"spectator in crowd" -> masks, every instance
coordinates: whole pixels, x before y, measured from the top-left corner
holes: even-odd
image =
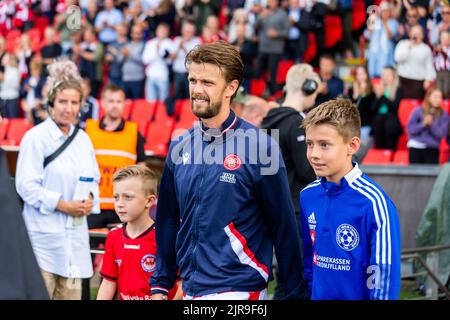
[[[166,100],[166,109],[168,114],[171,115],[174,113],[177,100],[180,99],[189,99],[189,90],[188,73],[185,64],[185,59],[189,51],[201,43],[200,39],[196,35],[196,27],[194,22],[186,19],[183,22],[181,32],[181,36],[176,37],[173,41],[174,52],[171,54],[173,77],[173,95]]]
[[[258,33],[259,43],[257,60],[256,73],[255,75],[258,79],[262,77],[264,71],[268,68],[269,72],[269,80],[265,94],[266,97],[272,95],[279,90],[277,82],[277,75],[278,65],[284,51],[285,40],[287,39],[289,32],[289,18],[287,14],[279,5],[277,0],[267,0],[268,6],[259,15],[256,26],[259,31]]]
[[[440,35],[442,32],[446,32],[450,33],[450,4],[449,4],[442,6],[441,14],[442,20],[438,23],[433,24],[430,30],[429,35],[429,39],[431,44],[434,45],[438,45],[440,39]]]
[[[450,32],[445,31],[440,33],[440,42],[438,46],[434,47],[433,54],[434,52],[434,66],[436,70],[436,77],[437,87],[444,93],[444,98],[449,99],[450,97]]]
[[[370,42],[368,50],[368,68],[370,77],[372,78],[381,76],[384,67],[394,65],[394,52],[395,46],[394,42],[398,29],[398,22],[391,17],[391,11],[392,5],[388,2],[384,1],[380,3],[380,16],[378,17],[376,13],[370,14],[368,22],[368,27],[365,32],[365,36]]]
[[[99,111],[100,113],[99,107],[98,100],[91,95],[91,89],[90,80],[87,78],[83,78],[82,83],[83,97],[84,97],[78,118],[79,126],[84,129],[86,126],[86,121],[90,119],[99,120]]]
[[[359,162],[362,160],[366,152],[371,148],[372,142],[371,136],[373,117],[373,103],[376,98],[366,66],[357,66],[355,74],[355,79],[349,91],[348,96],[357,107],[361,118],[361,148],[356,152],[355,156]]]
[[[21,142],[16,171],[16,187],[18,193],[24,201],[23,214],[34,251],[50,297],[55,300],[81,300],[81,278],[90,278],[93,274],[86,217],[94,212],[99,212],[98,203],[98,184],[100,177],[92,145],[87,134],[73,125],[81,106],[82,98],[81,80],[76,65],[70,61],[59,61],[49,65],[48,94],[49,118],[26,133]],[[66,141],[65,150],[58,155],[54,154]]]
[[[58,14],[55,18],[55,23],[54,23],[56,31],[60,33],[60,42],[64,55],[68,52],[71,47],[71,33],[78,31],[70,28],[67,22],[69,17],[69,13],[67,9]],[[67,7],[77,5],[77,0],[66,0]]]
[[[21,35],[21,36],[18,48],[16,49],[15,54],[18,58],[19,64],[19,70],[22,78],[23,78],[27,77],[29,73],[30,63],[34,55],[34,53],[32,50],[29,36],[25,33]]]
[[[406,20],[404,23],[400,23],[398,27],[397,41],[402,40],[408,39],[409,38],[409,34],[413,26],[419,25],[419,15],[417,7],[410,7],[406,12]],[[425,35],[425,30],[423,30]]]
[[[195,20],[197,24],[197,30],[198,34],[203,34],[203,28],[205,25],[209,16],[213,15],[214,16],[218,16],[220,11],[221,5],[221,1],[217,0],[193,0],[193,12]]]
[[[299,191],[316,179],[314,172],[308,162],[306,155],[305,130],[299,127],[306,115],[307,110],[314,106],[317,95],[320,82],[320,78],[318,74],[314,72],[312,67],[307,64],[296,64],[290,68],[287,74],[285,90],[286,96],[280,107],[271,109],[263,120],[262,128],[270,130],[279,130],[279,142],[287,172],[291,198],[294,205],[299,233],[301,235],[300,228]],[[277,282],[274,299],[284,299],[284,288],[285,284],[279,279],[278,269],[276,270]]]
[[[22,84],[20,97],[21,95],[24,99],[22,101],[22,109],[25,113],[25,117],[27,118],[29,122],[38,125],[41,121],[37,114],[40,108],[42,101],[42,90],[46,80],[42,75],[41,68],[42,68],[41,64],[37,59],[33,59],[30,64],[30,73],[28,77],[26,77]]]
[[[122,51],[124,58],[122,66],[122,79],[127,99],[139,99],[143,98],[144,94],[145,67],[142,61],[142,54],[144,49],[143,34],[143,28],[139,25],[135,25],[132,30],[131,35],[131,41],[127,42]]]
[[[343,39],[342,43],[346,58],[353,58],[353,44],[352,29],[351,31],[352,25],[352,0],[337,0],[337,12],[342,18]]]
[[[285,58],[291,60],[298,62],[300,62],[303,54],[302,50],[302,46],[300,42],[301,36],[303,31],[300,26],[302,17],[302,10],[300,6],[300,0],[290,0],[289,3],[288,13],[290,26],[289,31],[288,37],[285,48]]]
[[[253,77],[254,63],[255,57],[257,54],[257,45],[251,39],[247,38],[246,33],[246,26],[243,24],[238,24],[236,27],[236,40],[232,43],[239,51],[244,64],[244,70],[242,86],[248,94],[250,87],[250,82]]]
[[[328,6],[331,1],[329,0],[317,0],[312,2],[310,15],[311,21],[311,29],[315,36],[317,47],[317,51],[316,58],[312,62],[312,66],[317,66],[319,61],[318,57],[325,53],[325,17],[328,12]]]
[[[228,0],[226,6],[222,6],[221,13],[225,16],[227,20],[226,21],[227,24],[230,24],[230,22],[234,16],[236,10],[242,9],[245,11],[244,7],[246,0]]]
[[[125,93],[123,89],[113,84],[109,84],[103,89],[102,96],[102,105],[106,114],[101,120],[88,119],[86,123],[86,132],[89,136],[93,144],[96,154],[97,161],[100,169],[101,181],[99,186],[100,190],[100,202],[101,214],[88,217],[88,222],[89,228],[103,228],[108,227],[108,225],[120,223],[120,219],[116,214],[114,210],[113,188],[112,179],[115,172],[120,168],[145,161],[144,139],[139,133],[137,123],[125,120],[123,116],[125,105]]]
[[[95,27],[95,24],[97,16],[99,12],[99,10],[98,5],[96,0],[89,0],[86,11],[85,10],[84,16],[88,25],[92,27]]]
[[[407,125],[408,140],[407,144],[409,151],[409,159],[410,163],[439,164],[439,149],[441,140],[446,138],[449,130],[449,115],[442,108],[443,94],[440,89],[435,88],[428,91],[423,102],[423,106],[419,106],[412,112]]]
[[[123,50],[128,42],[127,33],[127,27],[125,23],[121,23],[116,26],[117,38],[113,43],[109,44],[106,48],[106,52],[105,59],[108,64],[109,62],[109,82],[115,84],[124,88],[124,84],[122,78],[122,68],[124,61],[124,57]]]
[[[169,56],[174,50],[172,42],[168,37],[169,35],[169,27],[167,24],[161,23],[156,30],[156,37],[146,43],[144,49],[142,56],[142,60],[146,67],[146,74],[145,95],[147,100],[152,101],[158,100],[161,101],[165,101],[169,94],[169,88],[170,84],[169,79]]]
[[[234,11],[232,19],[229,25],[227,38],[230,43],[234,43],[237,39],[237,28],[241,25],[245,26],[244,27],[244,34],[246,39],[253,40],[253,39],[255,35],[253,26],[249,23],[248,14],[246,10],[241,8],[242,9],[237,9]]]
[[[55,29],[51,27],[47,27],[44,32],[45,44],[40,51],[42,60],[43,74],[45,76],[47,76],[47,66],[54,62],[54,60],[62,55],[62,48],[60,44],[56,42],[56,34]]]
[[[375,148],[395,150],[397,149],[397,142],[403,131],[398,118],[398,109],[400,101],[403,97],[401,89],[398,84],[399,80],[394,68],[390,67],[385,67],[383,71],[380,83],[374,86],[374,90],[376,97],[373,107],[374,119],[373,117],[372,129]]]
[[[4,68],[2,64],[3,59],[7,52],[6,49],[6,41],[4,37],[0,35],[0,72],[4,72]]]
[[[267,113],[267,112],[261,104],[256,103],[246,104],[242,111],[241,118],[251,124],[258,128],[260,128],[263,120]]]
[[[97,36],[93,28],[87,27],[84,32],[84,42],[80,46],[80,52],[77,53],[80,55],[80,70],[81,76],[89,78],[91,85],[92,96],[97,98],[99,93],[103,71],[103,62],[104,48],[101,42],[97,41]]]
[[[114,7],[114,0],[104,0],[104,10],[100,11],[95,19],[95,27],[98,34],[100,42],[104,45],[107,45],[117,40],[117,34],[115,29],[115,25],[116,26],[124,21],[124,18],[122,12]]]
[[[4,72],[0,74],[0,107],[5,118],[18,118],[20,115],[20,108],[19,104],[20,92],[20,82],[21,78],[20,73],[18,66],[18,60],[16,56],[12,53],[8,53],[3,57],[2,64],[4,68]]]
[[[160,4],[154,9],[147,9],[144,13],[145,17],[145,21],[147,25],[148,32],[149,37],[153,38],[155,36],[155,32],[157,27],[160,23],[166,23],[169,27],[169,31],[174,24],[176,12],[175,6],[173,5],[171,0],[162,0],[160,1],[156,1]],[[151,2],[156,2],[152,0]]]
[[[212,15],[207,18],[207,19],[202,31],[202,43],[208,44],[219,40],[226,40],[227,36],[225,32],[219,28],[219,20],[217,16]]]
[[[128,33],[129,38],[131,38],[131,31],[134,25],[140,25],[145,30],[148,26],[147,27],[147,22],[145,20],[145,15],[143,12],[142,5],[140,0],[136,0],[131,3],[130,4],[129,8],[125,17],[125,25],[127,26],[128,30],[127,35]]]
[[[81,51],[80,47],[83,41],[83,32],[80,30],[73,32],[70,37],[71,41],[71,45],[67,52],[66,51],[66,56],[72,61],[79,67],[81,58],[79,54]]]
[[[319,61],[320,77],[322,81],[319,85],[319,94],[317,98],[317,104],[333,99],[343,94],[344,90],[344,82],[339,77],[335,75],[335,70],[336,64],[335,60],[333,56],[329,54],[325,54],[321,56]]]
[[[400,86],[403,91],[403,97],[411,99],[423,99],[426,90],[429,86],[431,82],[435,80],[436,76],[436,72],[433,65],[433,57],[431,49],[423,42],[423,31],[421,25],[416,25],[411,29],[408,40],[402,40],[396,45],[394,56],[397,63],[397,68],[400,81]]]

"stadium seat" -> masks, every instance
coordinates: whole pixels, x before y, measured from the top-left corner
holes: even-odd
[[[398,116],[403,128],[406,128],[409,118],[412,112],[416,107],[420,105],[420,100],[414,99],[402,99],[400,102],[398,112]]]
[[[155,103],[156,112],[154,121],[150,122],[146,137],[146,141],[145,150],[152,155],[156,156],[165,157],[167,153],[172,131],[174,123],[174,118],[167,115],[164,104],[161,102]]]
[[[43,38],[45,29],[49,24],[49,19],[46,17],[42,16],[38,17],[35,17],[33,21],[34,23],[34,28],[37,28],[39,31],[40,29],[41,38]]]
[[[325,18],[324,22],[325,26],[325,48],[331,48],[337,45],[339,41],[341,41],[343,36],[343,32],[342,21],[341,17],[337,15],[326,15]]]
[[[306,63],[308,63],[312,61],[316,55],[317,53],[317,45],[315,36],[313,32],[309,32],[308,35],[308,45],[303,55],[303,61]]]
[[[281,60],[278,66],[277,75],[277,83],[279,84],[283,84],[286,82],[286,78],[288,70],[295,64],[295,61],[291,60]]]
[[[450,99],[446,99],[448,100],[444,100],[442,106],[445,111],[450,114]]]
[[[440,144],[439,155],[439,164],[443,164],[447,163],[450,159],[450,147],[446,141],[446,139],[442,139]]]
[[[7,131],[9,126],[9,122],[7,118],[6,118],[1,121],[0,124],[0,141],[1,141],[5,140]]]
[[[33,125],[26,120],[27,119],[19,118],[10,118],[9,120],[8,118],[9,125],[7,131],[6,136],[4,140],[0,142],[0,144],[5,145],[12,145],[16,146],[20,145],[20,143],[24,135]]]
[[[352,23],[351,30],[353,31],[357,31],[366,26],[367,17],[366,16],[366,8],[365,1],[363,0],[353,0],[352,3],[353,10],[352,15]]]
[[[177,122],[192,122],[197,120],[198,118],[193,114],[190,101],[189,99],[185,99],[181,100],[178,100],[176,106]]]
[[[365,165],[380,164],[390,164],[393,156],[393,154],[392,150],[386,149],[369,149],[369,150],[365,157],[364,158],[362,163]]]
[[[147,132],[148,124],[153,120],[156,102],[150,102],[144,99],[138,99],[133,101],[133,105],[131,113],[130,120],[137,122],[139,125],[139,130],[143,137],[145,137]]]
[[[265,90],[266,83],[265,80],[261,79],[251,79],[249,93],[252,95],[258,96],[262,96]]]
[[[132,111],[133,105],[133,100],[129,99],[126,99],[125,102],[124,112],[123,115],[124,119],[129,120]],[[100,120],[105,114],[105,111],[102,105],[102,100],[100,99],[98,100],[99,106],[99,116]]]
[[[394,154],[392,162],[392,164],[399,165],[409,165],[409,151],[407,150],[397,150]]]
[[[9,52],[13,52],[18,48],[21,36],[21,31],[19,30],[12,30],[6,34],[6,50]]]
[[[33,28],[26,31],[27,36],[28,35],[30,42],[32,51],[35,52],[39,51],[41,47],[40,48],[41,38],[42,40],[41,31],[37,28]]]
[[[373,77],[375,78],[371,78],[371,82],[372,86],[375,86],[379,84],[381,80],[381,78],[377,77]]]

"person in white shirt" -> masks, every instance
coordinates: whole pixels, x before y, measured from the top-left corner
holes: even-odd
[[[4,57],[2,63],[4,67],[4,72],[0,72],[0,107],[5,118],[19,118],[19,111],[20,79],[21,81],[20,72],[18,66],[18,58],[13,54],[8,53]]]
[[[116,26],[124,21],[124,18],[122,12],[114,7],[114,0],[105,0],[104,5],[104,11],[99,12],[95,20],[95,28],[99,35],[99,40],[104,44],[109,44],[117,40],[117,34],[115,28]]]
[[[169,38],[169,25],[165,23],[160,23],[156,30],[156,37],[146,43],[142,56],[143,63],[146,65],[146,76],[145,91],[146,99],[150,101],[156,101],[154,100],[165,101],[169,94],[169,62],[170,54],[174,52],[174,47],[172,42]]]
[[[174,51],[170,57],[172,60],[172,67],[174,78],[174,82],[173,95],[166,100],[166,109],[168,114],[172,115],[174,111],[177,99],[189,99],[189,90],[188,73],[185,64],[185,59],[189,51],[191,51],[196,46],[201,44],[200,38],[196,37],[196,26],[194,22],[189,20],[184,20],[182,25],[181,36],[176,37],[173,41]]]
[[[93,274],[86,216],[92,213],[99,213],[99,191],[98,186],[100,175],[92,144],[87,134],[73,125],[80,110],[82,98],[81,78],[74,63],[70,61],[58,61],[49,66],[49,77],[46,84],[48,88],[47,97],[50,118],[29,130],[22,140],[16,168],[16,189],[24,202],[23,215],[31,242],[49,294],[51,299],[81,299],[81,278],[90,278]],[[77,133],[64,151],[46,166],[44,164],[45,159],[55,152],[73,133]]]
[[[422,28],[419,24],[411,28],[409,35],[409,39],[400,41],[395,48],[394,58],[397,63],[397,70],[400,82],[400,86],[403,91],[403,98],[414,99],[424,99],[425,91],[436,77],[436,72],[433,63],[433,55],[430,47],[423,42],[424,37]]]

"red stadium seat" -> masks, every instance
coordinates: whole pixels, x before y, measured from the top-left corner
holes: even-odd
[[[49,19],[46,17],[42,16],[40,17],[35,17],[33,21],[34,23],[34,28],[36,28],[40,30],[41,36],[42,38],[44,35],[45,28],[49,25]]]
[[[393,154],[392,150],[386,149],[369,149],[369,150],[365,157],[364,158],[362,163],[365,165],[380,164],[390,164],[393,156]]]
[[[341,17],[336,15],[326,15],[325,18],[324,22],[325,26],[325,48],[331,48],[337,45],[339,41],[341,41],[343,36],[343,32],[342,21]]]
[[[420,100],[414,99],[402,99],[400,102],[398,112],[398,116],[403,128],[405,128],[408,122],[410,116],[412,112],[416,107],[420,105]]]
[[[132,108],[130,120],[137,122],[139,125],[139,130],[143,137],[145,137],[147,132],[148,124],[153,120],[156,102],[150,102],[144,99],[138,99],[133,101],[133,106]]]
[[[303,61],[306,63],[308,63],[312,61],[316,55],[317,53],[317,45],[315,36],[313,32],[309,32],[308,35],[308,45],[306,50],[303,55]]]
[[[372,86],[375,86],[379,84],[381,80],[381,78],[375,77],[373,78],[371,78],[371,82]]]
[[[183,100],[178,100],[177,103],[176,108],[177,112],[176,113],[178,116],[178,121],[185,122],[192,122],[198,120],[198,117],[195,116],[192,111],[190,99],[185,99]]]
[[[444,100],[442,106],[445,111],[450,114],[450,99],[446,99],[448,100]]]
[[[392,163],[398,165],[409,165],[409,151],[407,150],[397,150],[394,154],[393,158]]]
[[[286,78],[288,70],[295,64],[295,61],[291,60],[281,60],[278,66],[277,75],[277,83],[279,84],[283,84],[286,82]]]
[[[9,122],[7,118],[6,118],[1,121],[0,124],[0,141],[1,141],[5,140],[7,131],[9,126]]]
[[[174,118],[167,115],[165,108],[165,106],[161,101],[155,104],[156,111],[155,116],[155,120],[150,123],[146,137],[146,141],[145,150],[149,152],[152,155],[156,156],[165,157],[167,153],[172,131],[174,123]]]
[[[13,145],[17,146],[21,144],[20,143],[24,135],[33,125],[26,120],[27,119],[19,118],[10,118],[12,119],[8,119],[9,124],[5,139],[4,140],[0,142],[0,144],[7,145]]]
[[[42,40],[41,31],[37,28],[33,28],[26,31],[27,36],[28,35],[30,42],[32,51],[35,52],[39,51],[41,47],[40,48],[41,38]]]
[[[12,30],[6,34],[6,50],[9,52],[14,52],[19,46],[20,39],[21,35],[21,31],[19,30]]]
[[[446,139],[442,139],[440,144],[439,155],[439,164],[443,164],[447,163],[450,159],[450,147],[446,141]]]
[[[352,3],[353,10],[352,15],[352,23],[351,30],[353,31],[357,31],[364,27],[365,27],[367,19],[366,14],[366,8],[365,1],[363,0],[353,0]]]
[[[265,86],[266,84],[265,80],[261,79],[252,79],[250,82],[250,86],[249,93],[252,95],[258,96],[262,96],[265,90]]]

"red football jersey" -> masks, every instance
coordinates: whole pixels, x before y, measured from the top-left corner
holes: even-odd
[[[149,300],[151,297],[149,281],[151,276],[156,269],[156,255],[157,251],[154,224],[134,239],[128,236],[126,229],[126,223],[112,230],[107,235],[103,263],[100,274],[102,277],[110,281],[117,282],[118,286],[119,300]],[[169,292],[169,300],[173,297],[176,292],[177,285]]]

